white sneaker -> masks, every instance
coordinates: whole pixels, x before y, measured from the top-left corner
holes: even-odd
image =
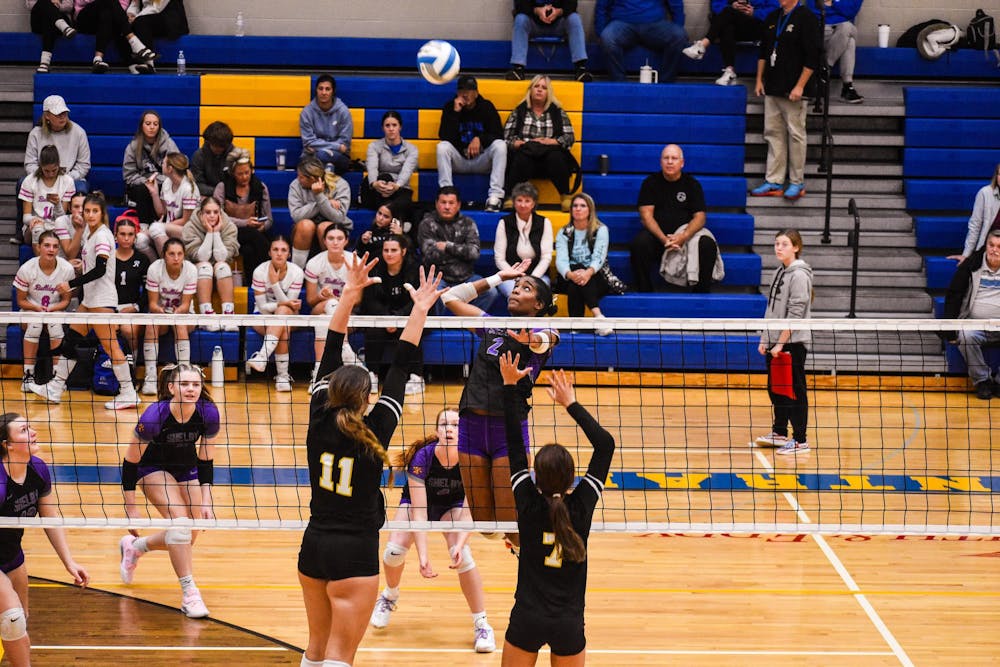
[[[738,78],[736,73],[732,67],[726,67],[723,71],[721,76],[715,81],[715,85],[725,86],[734,85]]]
[[[139,559],[143,554],[133,547],[137,538],[129,534],[120,539],[120,574],[122,582],[126,584],[131,584],[133,580],[136,567]]]
[[[22,393],[31,393],[30,385],[34,383],[34,377],[32,372],[25,371],[22,377],[21,390]]]
[[[755,439],[755,445],[763,447],[783,447],[787,442],[789,437],[772,432],[768,435],[760,436]]]
[[[214,318],[211,322],[201,325],[201,329],[208,332],[217,332],[221,330],[221,326],[216,317],[214,316],[218,315],[213,311],[207,311],[209,312],[202,313],[202,315],[211,316]]]
[[[27,387],[30,392],[52,403],[58,404],[61,402],[61,398],[64,388],[56,386],[56,380],[54,379],[42,386],[31,381]]]
[[[489,212],[500,212],[502,207],[502,202],[500,198],[490,196],[487,200],[484,211]]]
[[[391,614],[395,609],[398,601],[389,599],[380,593],[370,619],[371,626],[378,628],[385,628],[389,623]]]
[[[157,395],[157,380],[153,377],[147,376],[144,380],[141,389],[141,393],[144,395],[148,395],[153,396]]]
[[[309,395],[311,396],[315,387],[316,381],[316,368],[314,368],[311,373],[309,383],[307,389]]]
[[[139,396],[134,390],[127,393],[124,392],[117,395],[113,400],[109,401],[104,404],[105,409],[110,410],[119,410],[136,408],[141,402]]]
[[[425,389],[425,383],[422,377],[411,373],[405,387],[405,394],[408,395],[423,393]]]
[[[275,376],[275,388],[277,392],[290,392],[292,389],[292,380],[288,374]]]
[[[231,316],[235,315],[235,312],[230,312],[228,313],[223,313],[224,317],[223,323],[221,327],[223,331],[228,332],[238,332],[240,327],[236,324],[228,320],[225,316]]]
[[[706,48],[701,41],[693,43],[681,51],[685,56],[693,60],[699,61],[702,60],[706,52]]]
[[[790,437],[786,443],[775,451],[775,454],[780,455],[791,455],[808,452],[810,449],[810,445],[806,442],[799,442]]]
[[[475,649],[477,653],[490,653],[496,651],[496,644],[494,632],[492,628],[487,622],[483,621],[475,628],[474,633]]]
[[[378,393],[379,381],[377,374],[373,371],[369,371],[370,380],[371,386],[371,393]]]
[[[208,617],[210,613],[203,601],[197,588],[192,588],[188,593],[184,594],[182,600],[181,610],[187,617],[195,619]]]
[[[263,372],[266,370],[268,359],[263,350],[258,350],[246,361],[246,369],[248,373],[252,370],[259,372]]]
[[[602,326],[595,327],[595,334],[602,337],[610,335],[614,332],[613,328],[606,325]],[[601,320],[605,319],[603,316],[596,318]]]

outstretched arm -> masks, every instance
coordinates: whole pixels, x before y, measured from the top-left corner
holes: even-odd
[[[500,369],[504,384],[503,393],[504,403],[505,429],[512,480],[520,473],[528,471],[528,463],[521,426],[521,418],[522,410],[517,406],[523,401],[517,392],[516,384],[533,370],[530,366],[519,370],[520,355],[514,355],[509,351],[499,356]]]
[[[564,407],[582,429],[594,448],[587,474],[602,485],[607,478],[612,458],[615,448],[615,441],[608,431],[602,427],[586,409],[576,401],[575,391],[571,381],[563,370],[555,370],[550,373],[550,385],[547,390],[551,398]]]
[[[516,278],[524,275],[526,270],[530,264],[530,260],[524,260],[509,268],[502,270],[492,276],[480,279],[470,283],[465,283],[452,287],[446,295],[442,296],[442,303],[452,311],[455,315],[471,317],[480,317],[484,312],[479,308],[468,303],[478,296],[495,287],[505,280]]]
[[[74,583],[85,588],[89,582],[89,575],[83,567],[76,563],[71,554],[63,527],[44,528],[48,539],[67,571],[74,578]],[[50,494],[39,498],[39,514],[43,517],[57,517],[58,513],[55,503],[51,500],[52,496]]]

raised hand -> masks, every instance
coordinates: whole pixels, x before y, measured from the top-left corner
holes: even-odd
[[[530,366],[522,370],[518,368],[520,358],[519,354],[513,355],[511,351],[507,351],[499,356],[500,369],[505,385],[516,385],[518,381],[529,374],[533,370]]]
[[[380,261],[377,257],[370,262],[368,261],[369,255],[367,252],[361,257],[354,255],[346,258],[347,270],[345,289],[351,288],[361,290],[371,285],[380,283],[381,279],[377,277],[371,277],[369,274],[371,270]]]
[[[507,280],[523,276],[527,270],[531,263],[531,260],[525,259],[507,269],[501,270],[498,274],[502,280]]]
[[[409,292],[415,306],[428,312],[437,300],[449,287],[438,289],[443,277],[443,273],[434,271],[436,266],[432,265],[427,271],[421,266],[419,270],[420,280],[420,286],[416,289],[408,283],[405,286]]]
[[[547,392],[552,399],[564,407],[567,407],[576,402],[575,391],[572,382],[563,369],[550,371],[550,384],[547,388]]]

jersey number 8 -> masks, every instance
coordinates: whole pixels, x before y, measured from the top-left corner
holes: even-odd
[[[322,466],[319,481],[320,487],[342,496],[351,497],[353,490],[351,485],[354,462],[354,458],[350,457],[341,458],[337,463],[339,474],[336,485],[334,485],[333,476],[335,457],[332,453],[324,452],[320,457],[320,462]]]

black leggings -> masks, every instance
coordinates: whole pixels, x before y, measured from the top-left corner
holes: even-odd
[[[95,51],[105,53],[109,44],[115,40],[119,50],[125,49],[120,54],[124,61],[132,53],[124,37],[133,32],[126,13],[117,0],[96,0],[82,9],[77,17],[77,28],[82,34],[95,34]],[[49,0],[39,0],[40,4]]]
[[[61,13],[58,7],[48,0],[38,0],[31,10],[30,15],[30,26],[32,32],[41,36],[42,44],[42,50],[52,52],[57,39],[62,35],[62,31],[55,27],[55,22],[61,19],[71,22],[69,17]]]
[[[599,306],[600,300],[607,295],[609,288],[602,275],[598,272],[593,275],[586,285],[580,286],[565,279],[565,292],[567,296],[568,316],[573,317],[584,317],[584,306],[592,309]]]
[[[711,19],[709,30],[706,37],[711,43],[718,41],[724,65],[728,67],[734,67],[736,55],[736,41],[759,41],[763,39],[765,26],[763,22],[750,15],[746,15],[728,5],[718,14]]]
[[[252,277],[254,271],[260,264],[269,259],[270,239],[263,231],[247,227],[239,227],[238,231],[239,253],[243,260],[244,285],[248,277]],[[297,299],[297,295],[290,297]]]
[[[804,343],[788,343],[783,346],[783,350],[791,355],[792,363],[792,388],[795,398],[790,398],[782,394],[773,393],[770,386],[770,368],[773,358],[769,352],[766,357],[769,381],[768,391],[773,407],[774,418],[772,432],[787,436],[789,422],[792,427],[792,437],[799,442],[807,442],[808,402],[805,367],[807,351]]]
[[[570,166],[563,150],[548,150],[540,157],[533,157],[526,155],[525,151],[520,149],[511,149],[508,153],[508,158],[505,190],[509,196],[513,186],[534,178],[548,178],[562,196],[570,193],[569,182],[571,174]]]

